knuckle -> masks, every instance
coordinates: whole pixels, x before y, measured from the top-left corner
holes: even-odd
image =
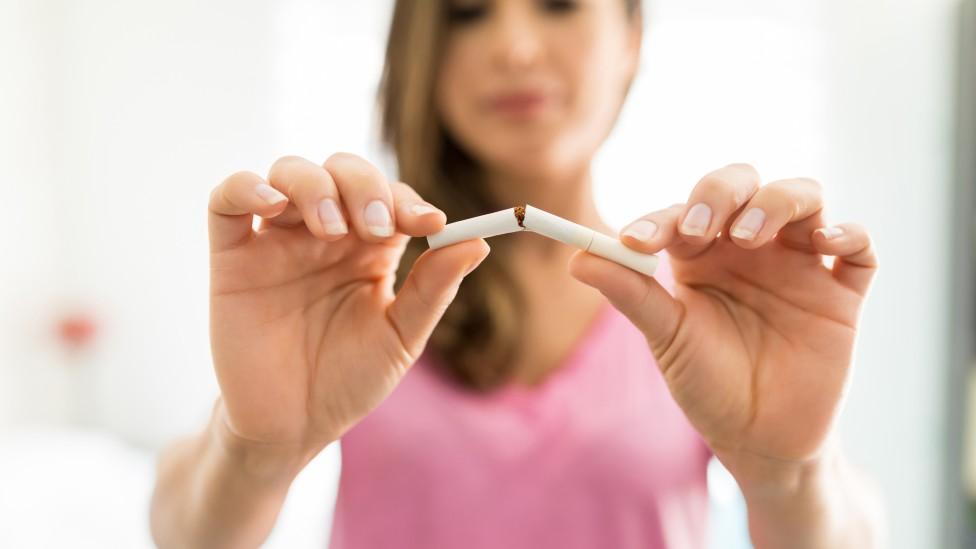
[[[411,187],[405,183],[397,181],[391,182],[391,188],[394,194],[395,195],[400,197],[415,198],[417,195],[416,191]]]
[[[736,176],[734,188],[736,195],[736,202],[740,204],[757,192],[761,185],[760,175],[757,169],[750,164],[744,163],[734,163],[727,166],[724,170],[735,172]]]
[[[700,193],[712,195],[717,194],[727,193],[729,189],[729,183],[720,174],[716,174],[709,174],[702,178],[696,190]]]
[[[726,166],[725,170],[735,172],[738,177],[743,177],[750,185],[754,189],[760,185],[760,175],[757,169],[750,164],[744,163],[734,163]]]
[[[870,236],[868,232],[862,224],[856,223],[845,223],[845,229],[850,233],[856,235],[866,240],[870,240]]]
[[[738,163],[732,163],[725,167],[731,169],[741,171],[754,178],[757,179],[759,178],[759,174],[757,169],[753,165],[746,163],[736,162]]]
[[[346,179],[353,183],[360,183],[369,182],[377,179],[378,175],[378,171],[367,161],[353,154],[344,152],[338,152],[330,156],[324,164],[325,168],[334,175],[338,183],[342,179]],[[341,174],[341,176],[335,174]]]
[[[277,159],[272,165],[272,169],[279,168],[299,163],[303,160],[301,157],[294,155],[286,155]]]
[[[823,194],[823,186],[820,181],[814,178],[802,177],[797,179],[818,194]]]
[[[233,173],[211,191],[211,199],[221,199],[226,197],[228,192],[240,192],[239,189],[252,186],[261,181],[260,177],[248,171],[239,171]]]
[[[771,183],[760,190],[762,201],[772,204],[774,207],[781,208],[793,202],[793,194],[788,186],[782,183]]]
[[[392,195],[394,203],[401,204],[399,203],[427,202],[424,198],[412,188],[402,183],[392,183],[391,186]]]
[[[732,208],[746,199],[729,179],[718,173],[714,173],[706,176],[701,180],[695,194],[702,198],[706,197],[710,198],[714,208],[720,204],[725,207]]]
[[[262,181],[260,177],[253,173],[248,171],[237,171],[226,177],[222,182],[211,189],[208,200],[208,210],[219,212],[224,210],[232,203],[234,195],[239,195],[246,191],[247,188],[253,187],[256,183]]]
[[[819,181],[811,178],[802,177],[783,182],[782,186],[786,194],[793,196],[792,200],[797,203],[799,208],[806,211],[818,209],[822,207],[823,203],[823,188]]]
[[[819,201],[822,196],[822,186],[817,180],[809,178],[796,178],[791,179],[776,181],[765,186],[764,189],[777,193],[776,196],[789,197],[793,196],[800,197],[809,197]]]
[[[360,159],[357,156],[347,152],[336,152],[329,156],[324,163],[324,166],[328,168],[334,168],[341,169],[346,166],[357,163]]]
[[[278,158],[272,165],[269,171],[269,179],[274,178],[282,177],[286,178],[291,176],[301,165],[303,158],[293,155],[289,155]]]
[[[228,176],[221,185],[218,185],[218,187],[223,186],[231,186],[243,183],[252,180],[253,175],[247,171],[237,171]]]
[[[745,203],[759,192],[761,188],[758,179],[754,180],[750,180],[749,184],[746,186],[739,185],[734,187],[733,196],[733,202],[736,207]]]

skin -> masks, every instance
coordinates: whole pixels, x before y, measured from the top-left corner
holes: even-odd
[[[677,287],[673,297],[654,280],[616,264],[528,233],[521,236],[514,263],[517,277],[530,290],[525,310],[528,337],[537,343],[518,366],[516,382],[534,384],[552,372],[607,299],[644,333],[674,398],[741,486],[748,506],[750,532],[756,547],[870,547],[883,545],[876,495],[836,445],[833,427],[849,378],[860,310],[878,266],[866,229],[850,222],[826,228],[820,184],[801,178],[766,183],[746,164],[714,170],[692,186],[687,202],[652,211],[624,228],[619,238],[634,250],[669,253]],[[391,292],[395,271],[408,236],[426,236],[443,228],[446,218],[405,184],[390,181],[364,159],[338,153],[321,165],[293,156],[277,161],[266,177],[244,172],[232,175],[212,191],[209,208],[211,260],[211,343],[221,393],[206,429],[171,445],[161,456],[151,518],[153,537],[161,547],[253,547],[269,534],[292,480],[308,461],[381,403],[417,358],[465,274],[490,252],[483,239],[423,253],[397,296]],[[591,192],[590,161],[610,130],[640,54],[641,29],[616,0],[592,0],[575,3],[504,0],[489,2],[458,0],[455,9],[481,15],[453,28],[437,81],[437,107],[449,131],[485,166],[493,192],[511,204],[530,203],[586,225],[611,232],[598,215]],[[528,90],[538,96],[531,109],[492,109],[494,98]],[[389,211],[390,229],[371,233],[365,221],[366,205],[376,199]],[[342,217],[331,235],[318,214],[323,200],[333,199]],[[682,225],[697,203],[709,206],[710,221],[698,229]],[[765,213],[761,228],[751,235],[734,230],[755,208]],[[250,229],[253,214],[263,217],[258,231]],[[657,231],[632,231],[650,221]]]

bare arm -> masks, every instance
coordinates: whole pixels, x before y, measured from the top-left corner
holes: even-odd
[[[872,549],[886,546],[884,516],[880,496],[875,486],[859,471],[854,468],[837,448],[831,448],[820,458],[801,464],[790,463],[755,457],[725,457],[736,466],[737,479],[747,502],[750,534],[756,549]]]
[[[219,402],[205,430],[196,435],[175,441],[160,455],[157,471],[157,481],[151,504],[151,529],[154,541],[161,548],[235,548],[259,546],[271,532],[292,481],[313,456],[299,456],[276,449],[261,449],[237,437],[224,428]]]

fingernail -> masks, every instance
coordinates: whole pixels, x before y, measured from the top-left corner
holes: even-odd
[[[759,208],[751,208],[745,214],[731,233],[734,237],[746,240],[753,240],[760,231],[766,218],[764,211]]]
[[[318,214],[323,225],[325,232],[332,235],[344,234],[348,232],[348,228],[339,210],[335,200],[327,198],[321,201],[318,208]]]
[[[364,220],[370,233],[379,237],[387,237],[392,236],[393,230],[390,213],[385,203],[380,200],[374,200],[367,205],[364,212]]]
[[[712,213],[710,207],[704,203],[696,203],[688,212],[681,227],[681,232],[688,235],[695,236],[703,236],[707,229],[711,219]]]
[[[267,202],[272,205],[276,204],[287,199],[287,197],[282,193],[265,183],[260,183],[254,188],[257,195]]]
[[[844,233],[843,229],[839,227],[826,227],[816,230],[824,235],[828,239],[832,239],[843,235]]]
[[[638,220],[630,225],[624,230],[623,235],[627,235],[639,240],[648,241],[655,235],[658,229],[657,224],[649,220]]]
[[[438,210],[432,206],[424,203],[413,204],[410,208],[411,213],[417,216],[422,216],[431,213],[436,213]]]

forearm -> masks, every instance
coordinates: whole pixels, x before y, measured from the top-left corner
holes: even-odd
[[[869,549],[883,546],[884,525],[882,508],[878,494],[850,464],[836,448],[830,448],[822,457],[800,465],[751,456],[726,456],[727,464],[741,487],[747,504],[750,535],[756,549],[842,549],[846,548]]]
[[[177,441],[164,451],[159,460],[156,484],[151,503],[151,529],[154,540],[160,548],[175,547],[186,548],[257,547],[267,538],[277,518],[291,482],[307,461],[280,455],[259,455],[237,443],[228,434],[215,412],[206,429],[198,435]]]

